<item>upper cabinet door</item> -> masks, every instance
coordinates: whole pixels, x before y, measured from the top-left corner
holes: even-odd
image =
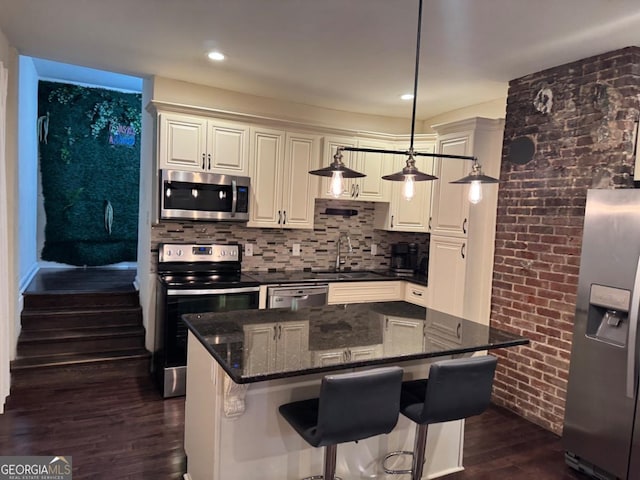
[[[445,159],[440,158],[435,160],[435,174],[438,178],[433,187],[433,197],[431,233],[438,235],[445,235],[466,237],[469,226],[469,217],[468,186],[449,183],[470,174],[472,164],[471,160]],[[438,139],[437,145],[438,153],[450,155],[459,155],[468,156],[472,155],[472,132],[464,132],[456,135],[446,135]]]
[[[453,315],[462,316],[464,312],[465,293],[466,281],[465,283],[468,257],[467,238],[441,237],[431,234],[429,253],[429,266],[428,277],[435,280],[429,282],[428,290],[430,298],[429,304],[430,308]]]
[[[241,176],[249,176],[249,127],[239,123],[210,120],[208,123],[208,135],[207,170],[216,173],[230,174]]]
[[[159,115],[158,163],[160,169],[176,169],[194,171],[204,171],[206,166],[207,132],[207,120],[194,116],[163,113]]]
[[[283,171],[285,132],[263,128],[251,128],[251,146],[250,150],[251,166],[251,191],[250,220],[247,226],[256,227],[279,227],[282,223],[282,210],[281,203],[283,187]]]
[[[355,198],[364,201],[389,202],[391,187],[390,182],[381,178],[384,175],[394,173],[394,156],[390,154],[363,152],[358,152],[356,170],[367,175],[364,177],[356,179],[356,187]],[[358,146],[362,148],[383,149],[392,150],[396,147],[390,143],[366,139],[367,140],[360,140]]]
[[[332,162],[337,149],[340,146],[357,147],[357,139],[350,137],[331,137],[324,137],[321,168],[329,166]],[[355,183],[354,179],[344,179],[343,183],[344,187],[342,195],[338,198],[343,199],[353,199],[355,196]],[[331,182],[331,177],[321,177],[320,186],[320,198],[335,199],[330,190]],[[344,151],[342,160],[346,167],[356,170],[356,152]]]
[[[319,168],[320,159],[319,154],[319,136],[295,133],[286,133],[286,139],[285,156],[283,172],[284,182],[282,204],[284,228],[313,228],[315,200],[317,194],[319,177],[308,174],[309,171]]]

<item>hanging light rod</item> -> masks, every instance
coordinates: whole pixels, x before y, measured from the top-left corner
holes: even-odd
[[[386,175],[381,178],[389,181],[404,181],[403,195],[408,201],[414,196],[414,182],[436,180],[438,177],[419,171],[415,164],[415,156],[423,156],[437,158],[467,160],[473,161],[472,171],[469,175],[449,183],[458,184],[470,184],[469,195],[469,202],[476,204],[482,199],[481,183],[498,183],[497,179],[484,175],[476,157],[470,156],[416,152],[414,147],[418,81],[419,73],[422,20],[423,0],[419,0],[418,23],[417,29],[415,61],[410,142],[409,150],[395,150],[342,146],[338,146],[331,165],[318,170],[310,171],[310,174],[332,178],[331,183],[331,194],[337,198],[344,192],[344,179],[362,177],[366,175],[346,167],[342,161],[342,152],[347,151],[373,153],[407,155],[406,166],[400,171],[390,175]]]

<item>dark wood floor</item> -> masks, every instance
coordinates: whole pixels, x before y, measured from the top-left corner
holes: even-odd
[[[145,378],[99,383],[88,381],[81,384],[51,386],[42,388],[20,388],[12,391],[5,414],[0,416],[0,455],[69,455],[73,457],[74,480],[91,479],[179,480],[186,468],[183,447],[184,398],[162,400],[149,379]],[[571,471],[564,465],[561,443],[558,437],[501,408],[491,407],[485,414],[468,420],[465,437],[464,471],[444,478],[448,480],[505,480],[573,480],[586,478]],[[406,480],[407,476],[398,476],[398,480]]]

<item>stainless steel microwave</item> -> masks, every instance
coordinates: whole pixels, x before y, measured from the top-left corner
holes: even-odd
[[[246,177],[197,172],[170,170],[161,170],[160,205],[160,218],[168,220],[235,221],[249,221],[249,204],[250,178]]]

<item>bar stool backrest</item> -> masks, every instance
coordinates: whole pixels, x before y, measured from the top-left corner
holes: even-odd
[[[461,359],[446,360],[433,363],[430,368],[425,399],[419,424],[429,424],[461,419],[480,414],[489,406],[497,359],[489,354],[481,357],[473,357]]]
[[[317,434],[321,439],[319,446],[323,446],[363,439],[377,435],[389,433],[395,426],[398,420],[400,405],[400,394],[403,370],[398,367],[384,367],[373,370],[325,376],[322,381],[319,402]]]

